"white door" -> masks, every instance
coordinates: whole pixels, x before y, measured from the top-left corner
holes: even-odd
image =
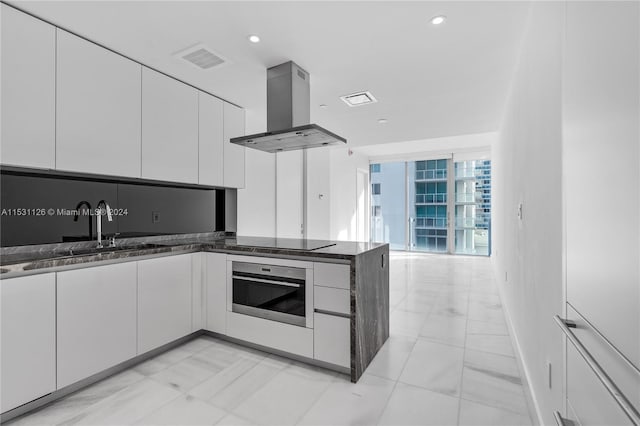
[[[191,333],[192,317],[192,271],[191,254],[184,254],[140,261],[138,263],[138,354],[142,354]]]
[[[0,412],[4,412],[54,391],[56,387],[56,369],[55,290],[56,280],[55,273],[0,280],[1,322],[1,367]]]
[[[365,170],[361,169],[357,169],[356,174],[356,241],[369,241],[369,221],[370,215],[368,186],[369,180],[369,173]]]
[[[58,389],[69,385],[136,356],[136,296],[137,274],[136,262],[123,263],[61,272],[57,274],[57,371]]]
[[[189,183],[198,183],[198,91],[187,85],[143,66],[142,76],[142,178]]]
[[[276,153],[276,236],[279,238],[303,238],[303,155],[301,150]]]
[[[56,169],[63,170],[132,177],[141,177],[141,65],[101,47],[62,30],[57,29],[56,142]]]
[[[203,185],[220,186],[224,186],[224,171],[223,167],[224,161],[223,138],[224,138],[223,107],[223,101],[203,92],[199,92],[199,176],[198,183]]]
[[[4,164],[51,169],[55,168],[55,31],[54,27],[2,3],[0,7],[1,15],[1,61],[2,65],[1,80],[1,113],[0,162]]]

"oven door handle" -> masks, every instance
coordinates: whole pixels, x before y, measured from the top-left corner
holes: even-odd
[[[232,279],[239,279],[247,281],[257,282],[262,283],[271,284],[290,287],[300,288],[301,284],[290,283],[281,281],[262,279],[233,275],[232,274]]]

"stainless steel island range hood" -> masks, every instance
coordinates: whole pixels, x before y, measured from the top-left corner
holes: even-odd
[[[229,141],[232,143],[272,153],[347,143],[345,139],[315,124],[310,124],[310,93],[309,74],[294,63],[290,61],[268,69],[267,74],[267,132],[233,138]]]

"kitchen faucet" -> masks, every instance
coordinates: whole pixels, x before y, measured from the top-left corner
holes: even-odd
[[[75,207],[76,212],[74,215],[74,222],[77,222],[79,219],[79,210],[83,205],[86,206],[89,211],[88,219],[89,233],[89,240],[93,239],[92,238],[93,231],[92,230],[92,222],[91,205],[86,201],[82,200],[77,204],[76,209]]]
[[[97,248],[99,249],[104,247],[102,243],[102,216],[103,212],[102,205],[106,211],[108,221],[112,222],[111,208],[105,200],[100,200],[96,206],[97,212],[97,223],[96,227],[97,233]]]

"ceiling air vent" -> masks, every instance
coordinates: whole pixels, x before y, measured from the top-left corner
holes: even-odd
[[[216,53],[203,44],[199,44],[176,53],[175,55],[200,69],[208,70],[222,65],[228,62],[224,57]]]
[[[349,106],[353,107],[365,105],[377,102],[375,98],[371,93],[367,91],[362,91],[364,92],[359,92],[339,97]]]

